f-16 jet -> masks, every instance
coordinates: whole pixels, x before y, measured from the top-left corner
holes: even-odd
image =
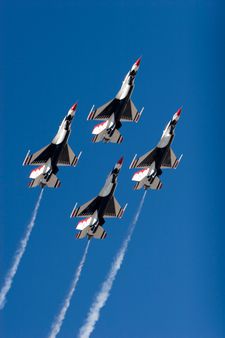
[[[93,106],[86,120],[100,120],[105,121],[95,126],[92,132],[95,135],[92,140],[94,143],[102,141],[108,143],[108,142],[117,143],[121,143],[123,140],[123,138],[119,131],[122,125],[121,121],[122,122],[138,122],[144,108],[142,108],[140,114],[137,109],[133,103],[131,99],[131,95],[133,91],[134,87],[134,81],[140,65],[141,59],[140,57],[134,64],[131,69],[126,76],[119,91],[116,96],[116,97],[97,109]]]
[[[68,113],[63,120],[59,128],[57,133],[50,144],[38,151],[31,155],[29,150],[27,154],[23,163],[23,165],[41,165],[32,171],[29,177],[32,179],[29,183],[29,187],[34,187],[39,186],[43,187],[47,186],[51,188],[58,188],[60,185],[60,181],[56,175],[59,166],[76,166],[77,163],[81,154],[77,157],[72,150],[68,144],[68,139],[70,135],[71,129],[71,124],[75,114],[77,108],[77,104],[75,104],[69,109]]]
[[[104,239],[107,235],[105,229],[104,231],[103,225],[105,222],[104,218],[122,218],[122,217],[127,205],[123,209],[119,204],[114,196],[115,191],[117,183],[117,178],[123,163],[123,158],[121,158],[116,164],[113,169],[108,176],[104,185],[97,197],[94,198],[88,202],[79,207],[75,206],[72,212],[70,217],[88,217],[78,223],[76,229],[80,230],[76,236],[79,240],[87,236],[89,239],[93,238],[100,239]]]
[[[178,160],[171,147],[171,144],[173,140],[174,136],[174,131],[177,123],[180,117],[181,111],[181,107],[173,116],[171,120],[167,125],[163,132],[162,136],[159,142],[156,147],[137,159],[136,158],[136,154],[130,165],[130,168],[144,168],[143,170],[136,172],[133,176],[132,180],[137,182],[133,189],[141,189],[142,187],[145,189],[161,189],[162,183],[159,177],[162,173],[162,168],[176,168],[180,162],[182,154]]]

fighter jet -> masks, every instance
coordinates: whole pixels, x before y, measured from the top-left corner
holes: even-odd
[[[76,103],[69,109],[68,113],[62,122],[57,133],[50,144],[33,154],[30,154],[29,150],[27,154],[23,163],[23,165],[42,165],[32,171],[29,177],[32,179],[29,183],[29,187],[34,187],[39,186],[43,187],[47,186],[51,188],[57,188],[60,186],[60,182],[56,175],[58,171],[58,166],[76,166],[78,161],[81,154],[81,152],[77,158],[68,144],[68,139],[70,135],[71,129],[71,124],[75,114],[77,107]]]
[[[138,182],[134,187],[135,190],[143,188],[146,189],[161,189],[162,183],[159,178],[162,173],[162,168],[176,168],[180,162],[182,154],[178,160],[171,147],[171,144],[173,140],[174,136],[174,131],[177,123],[180,117],[181,111],[181,107],[173,116],[171,120],[167,125],[157,146],[136,160],[136,154],[130,165],[130,168],[144,168],[143,170],[136,172],[133,176],[132,180]]]
[[[104,218],[122,218],[122,217],[127,205],[123,209],[119,204],[114,196],[115,191],[117,183],[117,177],[120,171],[123,161],[122,157],[116,164],[113,169],[108,176],[104,185],[97,197],[94,198],[88,202],[77,208],[77,203],[72,212],[70,217],[84,217],[86,216],[89,217],[79,222],[76,229],[81,230],[76,235],[77,239],[81,239],[87,236],[89,239],[93,238],[100,239],[104,239],[107,235],[105,230],[103,229],[103,225],[105,222]]]
[[[138,122],[142,113],[144,108],[142,108],[140,114],[137,109],[134,105],[130,97],[134,88],[134,83],[135,77],[140,66],[141,58],[139,58],[134,64],[131,69],[126,76],[119,91],[116,96],[116,97],[97,109],[93,106],[86,120],[102,120],[105,121],[95,126],[92,132],[95,135],[92,140],[94,143],[102,141],[108,143],[108,142],[117,143],[121,143],[123,140],[123,138],[119,131],[122,125],[121,121],[122,122]]]

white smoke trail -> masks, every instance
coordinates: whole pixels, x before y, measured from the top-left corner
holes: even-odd
[[[110,294],[111,289],[114,281],[121,266],[125,255],[127,250],[128,245],[130,241],[143,206],[146,194],[146,191],[145,191],[142,198],[140,203],[136,214],[131,224],[128,234],[121,247],[118,253],[104,282],[103,283],[101,288],[99,292],[96,296],[91,306],[88,314],[84,324],[80,329],[78,336],[80,338],[89,338],[91,334],[94,330],[97,322],[100,316],[100,311],[104,306]]]
[[[55,338],[59,332],[60,330],[66,315],[66,313],[70,305],[71,299],[75,290],[81,274],[86,258],[88,251],[90,240],[88,240],[85,250],[79,265],[76,271],[67,296],[64,301],[63,306],[60,312],[56,318],[51,328],[51,331],[48,337],[51,338]]]
[[[26,249],[27,244],[29,240],[33,227],[34,227],[38,211],[42,197],[43,193],[43,189],[42,188],[40,193],[33,212],[31,220],[27,227],[25,234],[23,238],[20,242],[19,248],[17,249],[12,265],[7,274],[5,280],[4,284],[0,292],[0,309],[1,311],[4,307],[6,303],[6,297],[12,285],[13,281],[21,260]]]

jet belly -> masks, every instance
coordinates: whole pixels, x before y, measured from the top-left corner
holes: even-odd
[[[116,185],[116,184],[112,182],[112,178],[113,177],[109,176],[104,186],[101,190],[99,194],[100,197],[105,197],[110,195],[110,193],[113,193],[115,189]]]
[[[123,114],[129,101],[130,97],[130,95],[126,95],[124,98],[120,98],[116,97],[115,101],[115,109],[113,114],[114,120],[114,122],[115,128],[120,129],[122,125],[120,121],[121,117]]]
[[[69,137],[70,131],[65,129],[64,124],[62,127],[61,125],[57,133],[54,138],[53,137],[52,143],[58,145],[62,143],[67,141]]]
[[[132,85],[127,84],[129,83],[124,83],[121,87],[119,91],[116,96],[116,99],[121,100],[123,100],[128,99],[126,100],[127,102],[130,97],[132,93],[134,86]]]
[[[54,138],[53,137],[52,144],[56,146],[55,147],[54,151],[51,157],[52,159],[52,165],[54,169],[54,173],[58,171],[57,164],[59,158],[61,153],[62,152],[65,145],[66,144],[70,134],[70,130],[66,130],[63,124],[63,122]]]
[[[106,209],[108,202],[110,199],[112,195],[112,193],[108,194],[110,195],[101,198],[100,204],[98,210],[99,225],[103,225],[105,223],[104,218],[105,209]]]
[[[154,158],[155,162],[155,168],[158,176],[159,172],[160,172],[161,175],[161,170],[160,168],[170,148],[170,146],[171,142],[168,143],[170,144],[166,145],[168,146],[162,147],[157,146],[155,149],[155,151],[156,149]]]

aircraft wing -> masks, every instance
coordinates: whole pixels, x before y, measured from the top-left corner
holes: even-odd
[[[139,119],[141,115],[141,113],[139,113],[137,109],[132,101],[133,100],[129,100],[124,111],[121,116],[120,120],[122,121],[131,122],[138,122]]]
[[[23,165],[41,165],[45,164],[51,155],[53,150],[53,146],[54,145],[50,144],[44,147],[40,150],[33,154],[27,154],[23,163]]]
[[[179,161],[171,148],[170,147],[162,163],[161,168],[176,168],[178,166],[179,162]]]
[[[95,211],[98,207],[99,199],[100,198],[96,197],[79,207],[75,207],[72,212],[71,215],[71,217],[88,217],[92,216]]]
[[[111,100],[100,107],[96,109],[92,109],[88,116],[87,120],[106,120],[110,117],[113,112],[114,108],[114,103],[113,105],[114,100]]]
[[[130,168],[145,168],[150,167],[153,162],[155,161],[155,148],[152,150],[151,150],[139,158],[138,159],[134,158],[130,166]]]
[[[59,166],[76,166],[76,165],[78,161],[79,157],[76,156],[71,148],[68,144],[66,144],[63,149],[59,157],[57,164]]]
[[[104,217],[107,218],[116,218],[114,217],[120,218],[122,217],[124,209],[122,208],[114,196],[112,196],[108,203],[104,212]]]

